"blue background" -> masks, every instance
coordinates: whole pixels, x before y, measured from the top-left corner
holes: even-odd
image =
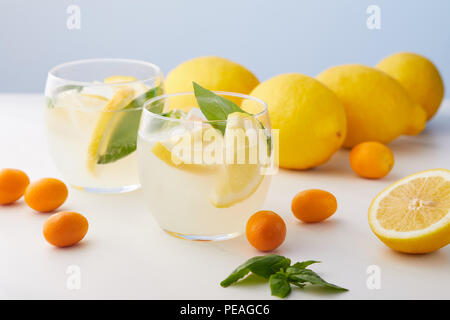
[[[165,74],[182,61],[198,56],[209,55],[219,55],[243,64],[255,73],[261,81],[280,73],[299,72],[313,76],[332,65],[347,63],[360,63],[372,65],[388,54],[399,51],[411,51],[423,54],[432,59],[439,68],[446,84],[450,83],[450,0],[419,1],[415,0],[380,1],[350,0],[305,1],[231,0],[224,1],[206,0],[152,0],[148,1],[78,0],[67,1],[59,0],[0,0],[0,92],[43,92],[47,71],[53,66],[63,62],[84,58],[105,57],[117,57],[147,60],[160,66]],[[366,10],[371,3],[381,7],[381,30],[369,30],[366,26],[367,15]],[[70,4],[77,4],[81,10],[81,30],[69,30],[66,26],[68,15],[66,11]]]

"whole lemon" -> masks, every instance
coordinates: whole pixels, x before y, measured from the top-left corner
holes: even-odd
[[[344,143],[344,147],[352,147],[362,142],[369,141],[377,141],[385,144],[404,134],[416,135],[424,129],[426,121],[426,114],[419,104],[415,103],[399,82],[385,73],[374,68],[356,64],[331,67],[318,75],[317,79],[334,91],[345,106],[347,116],[348,130],[346,139]]]
[[[306,169],[323,164],[339,149],[343,142],[346,134],[346,117],[343,105],[334,93],[318,81],[308,76],[296,73],[277,75],[276,76],[258,85],[250,94],[267,102],[272,128],[279,129],[279,165],[284,168],[299,169]],[[242,106],[244,110],[251,112],[250,103],[247,99]]]
[[[406,52],[401,52],[389,56],[380,61],[376,67],[388,74],[400,82],[414,100],[422,106],[427,114],[427,119],[430,120],[435,114],[439,108],[444,96],[444,84],[439,72],[435,65],[425,57],[418,54]]]
[[[168,74],[165,84],[168,93],[187,92],[193,91],[193,81],[210,90],[233,92],[248,94],[259,82],[255,75],[243,66],[239,64],[224,58],[215,56],[209,56],[195,58],[182,63],[175,68]],[[176,108],[188,111],[191,107],[196,105],[195,100],[192,96],[182,96],[171,99],[170,104],[170,108]]]

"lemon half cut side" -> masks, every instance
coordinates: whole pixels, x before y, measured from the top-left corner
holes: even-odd
[[[368,218],[371,229],[381,241],[394,250],[407,253],[426,253],[434,251],[450,243],[450,170],[444,169],[435,169],[415,173],[396,182],[388,187],[375,197],[369,209]]]

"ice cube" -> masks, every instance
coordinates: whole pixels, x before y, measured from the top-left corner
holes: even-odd
[[[205,121],[207,120],[203,113],[202,112],[199,108],[193,107],[188,113],[186,117],[187,120],[194,120],[201,121]]]

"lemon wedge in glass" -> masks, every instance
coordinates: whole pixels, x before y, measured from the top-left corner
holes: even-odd
[[[258,150],[256,140],[252,141],[247,134],[248,129],[254,130],[256,138],[257,132],[261,127],[258,121],[253,117],[247,114],[239,112],[235,112],[228,115],[224,137],[225,145],[225,163],[213,189],[209,196],[210,201],[216,208],[227,208],[250,197],[257,189],[261,183],[264,177],[261,173],[261,166],[258,162]]]
[[[132,100],[134,98],[135,92],[132,88],[126,87],[121,87],[116,92],[112,98],[108,102],[101,112],[93,131],[88,149],[87,166],[88,170],[92,173],[94,173],[96,163],[101,152],[99,149],[101,145],[106,147],[106,143],[101,144],[102,140],[108,141],[108,138],[105,134],[106,129],[110,126],[115,116],[119,116],[117,113],[128,105]],[[109,131],[112,135],[112,130]]]
[[[210,145],[215,144],[211,147],[223,146],[223,140],[220,132],[210,126],[190,131],[174,136],[172,138],[165,141],[159,141],[154,144],[151,150],[152,153],[166,164],[177,169],[185,171],[190,171],[194,173],[211,173],[217,171],[218,165],[213,161],[205,161],[207,157],[207,151]],[[204,137],[212,136],[215,137],[205,142]],[[197,156],[198,161],[195,160]]]

